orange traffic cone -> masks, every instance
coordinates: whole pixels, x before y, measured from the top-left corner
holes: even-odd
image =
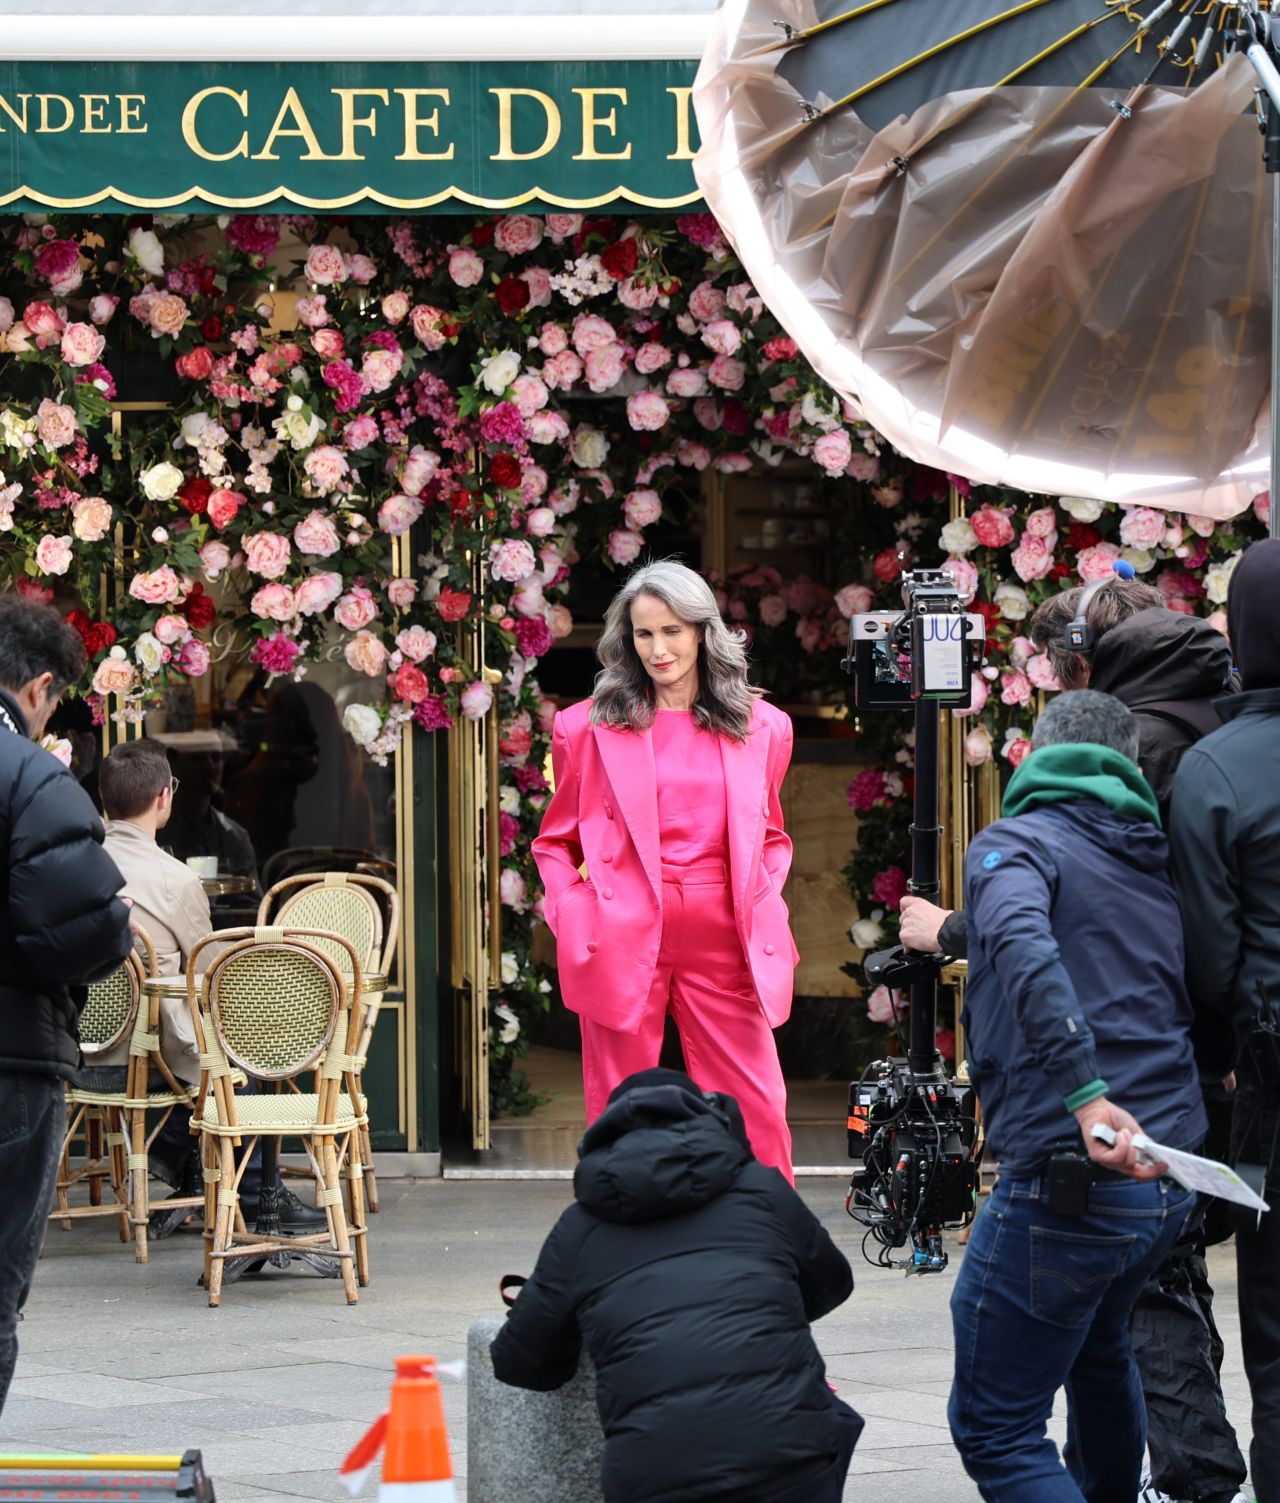
[[[438,1364],[434,1356],[397,1358],[390,1406],[352,1450],[340,1468],[340,1477],[353,1496],[360,1491],[380,1451],[384,1452],[379,1503],[457,1503],[437,1372],[460,1377],[464,1364]]]

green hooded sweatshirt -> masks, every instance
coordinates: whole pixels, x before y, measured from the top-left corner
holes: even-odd
[[[1002,808],[1004,816],[1015,817],[1038,807],[1078,800],[1096,800],[1122,815],[1147,820],[1159,827],[1161,822],[1156,797],[1135,763],[1120,753],[1096,743],[1062,743],[1042,747],[1030,753],[1015,771],[1005,791]]]

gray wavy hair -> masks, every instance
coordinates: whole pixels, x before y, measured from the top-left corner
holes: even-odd
[[[637,653],[632,636],[631,607],[638,595],[646,594],[662,601],[682,622],[702,629],[697,662],[699,689],[692,710],[695,725],[742,742],[749,735],[754,701],[763,691],[749,684],[744,634],[724,625],[712,589],[698,573],[673,559],[650,562],[634,571],[610,603],[595,654],[602,665],[594,683],[591,723],[640,731],[652,725],[656,710],[654,686]]]

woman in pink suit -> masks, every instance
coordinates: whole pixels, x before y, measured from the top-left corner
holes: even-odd
[[[790,721],[749,686],[743,641],[722,622],[712,591],[699,575],[679,563],[661,560],[634,572],[610,606],[597,652],[601,666],[592,698],[557,714],[553,734],[555,790],[532,848],[546,892],[546,915],[557,940],[559,977],[566,1005],[581,1016],[586,1116],[592,1122],[624,1077],[657,1064],[668,1010],[677,1022],[689,1075],[706,1091],[728,1092],[739,1101],[756,1158],[792,1178],[790,1136],[785,1117],[785,1088],[771,1031],[789,1016],[797,955],[781,893],[792,859],[778,798],[794,741]]]

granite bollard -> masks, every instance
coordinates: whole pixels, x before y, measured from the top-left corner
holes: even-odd
[[[594,1368],[584,1352],[575,1378],[554,1392],[535,1392],[500,1383],[494,1375],[488,1348],[504,1324],[503,1318],[484,1318],[471,1325],[468,1337],[467,1496],[481,1503],[603,1503],[600,1478],[604,1442],[596,1405]]]

